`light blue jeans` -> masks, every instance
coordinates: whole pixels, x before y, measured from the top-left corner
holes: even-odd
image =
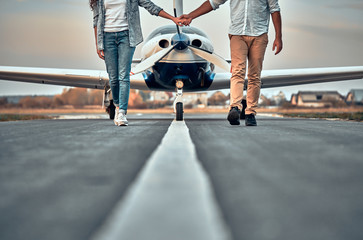
[[[128,31],[114,32],[104,32],[104,51],[106,68],[109,76],[110,87],[112,92],[113,101],[116,106],[123,110],[127,111],[129,98],[130,86],[130,77],[131,65],[135,47],[130,47],[129,40]]]

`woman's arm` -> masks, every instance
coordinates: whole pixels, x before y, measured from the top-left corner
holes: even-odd
[[[97,53],[99,57],[103,60],[104,60],[104,52],[103,50],[99,50],[98,48],[97,41],[97,27],[94,27],[95,40]]]
[[[138,5],[146,9],[150,14],[162,17],[168,19],[172,20],[174,23],[180,26],[182,26],[182,25],[179,18],[174,17],[166,12],[161,8],[149,0],[138,0]]]
[[[159,13],[159,16],[164,18],[172,20],[174,23],[180,26],[184,26],[183,25],[181,22],[179,17],[174,17],[169,14],[163,10],[162,9]]]
[[[99,18],[99,13],[98,4],[95,4],[93,7],[93,23],[95,39],[97,53],[99,57],[103,60],[104,60],[104,54],[103,50],[99,50],[98,48],[97,39],[97,25]]]

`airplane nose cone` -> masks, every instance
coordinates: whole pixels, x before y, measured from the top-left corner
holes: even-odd
[[[181,50],[185,49],[189,44],[190,46],[190,39],[186,34],[180,33],[181,34],[176,34],[172,37],[171,42],[172,45],[177,44],[176,47],[176,49]]]

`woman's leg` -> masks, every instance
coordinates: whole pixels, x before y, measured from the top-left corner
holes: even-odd
[[[119,78],[118,71],[119,73],[118,64],[119,66],[118,59],[118,54],[117,37],[117,33],[109,33],[105,32],[104,35],[104,47],[105,61],[107,72],[109,76],[109,81],[113,99],[113,101],[116,107],[119,107]]]
[[[134,55],[135,47],[130,47],[129,40],[128,31],[123,31],[119,33],[118,42],[118,63],[119,91],[119,95],[120,111],[123,109],[126,114],[127,111],[129,98],[130,86],[130,74],[133,55]]]

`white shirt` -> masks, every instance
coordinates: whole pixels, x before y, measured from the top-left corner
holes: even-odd
[[[128,23],[126,13],[126,8],[127,0],[104,0],[105,10],[105,24],[104,31],[107,32],[117,32],[121,31],[128,30]]]
[[[230,4],[231,24],[229,28],[229,34],[234,35],[259,36],[268,32],[270,16],[271,13],[278,11],[281,11],[277,0],[230,0]],[[228,0],[209,0],[210,4],[215,11],[220,5],[224,4]]]

